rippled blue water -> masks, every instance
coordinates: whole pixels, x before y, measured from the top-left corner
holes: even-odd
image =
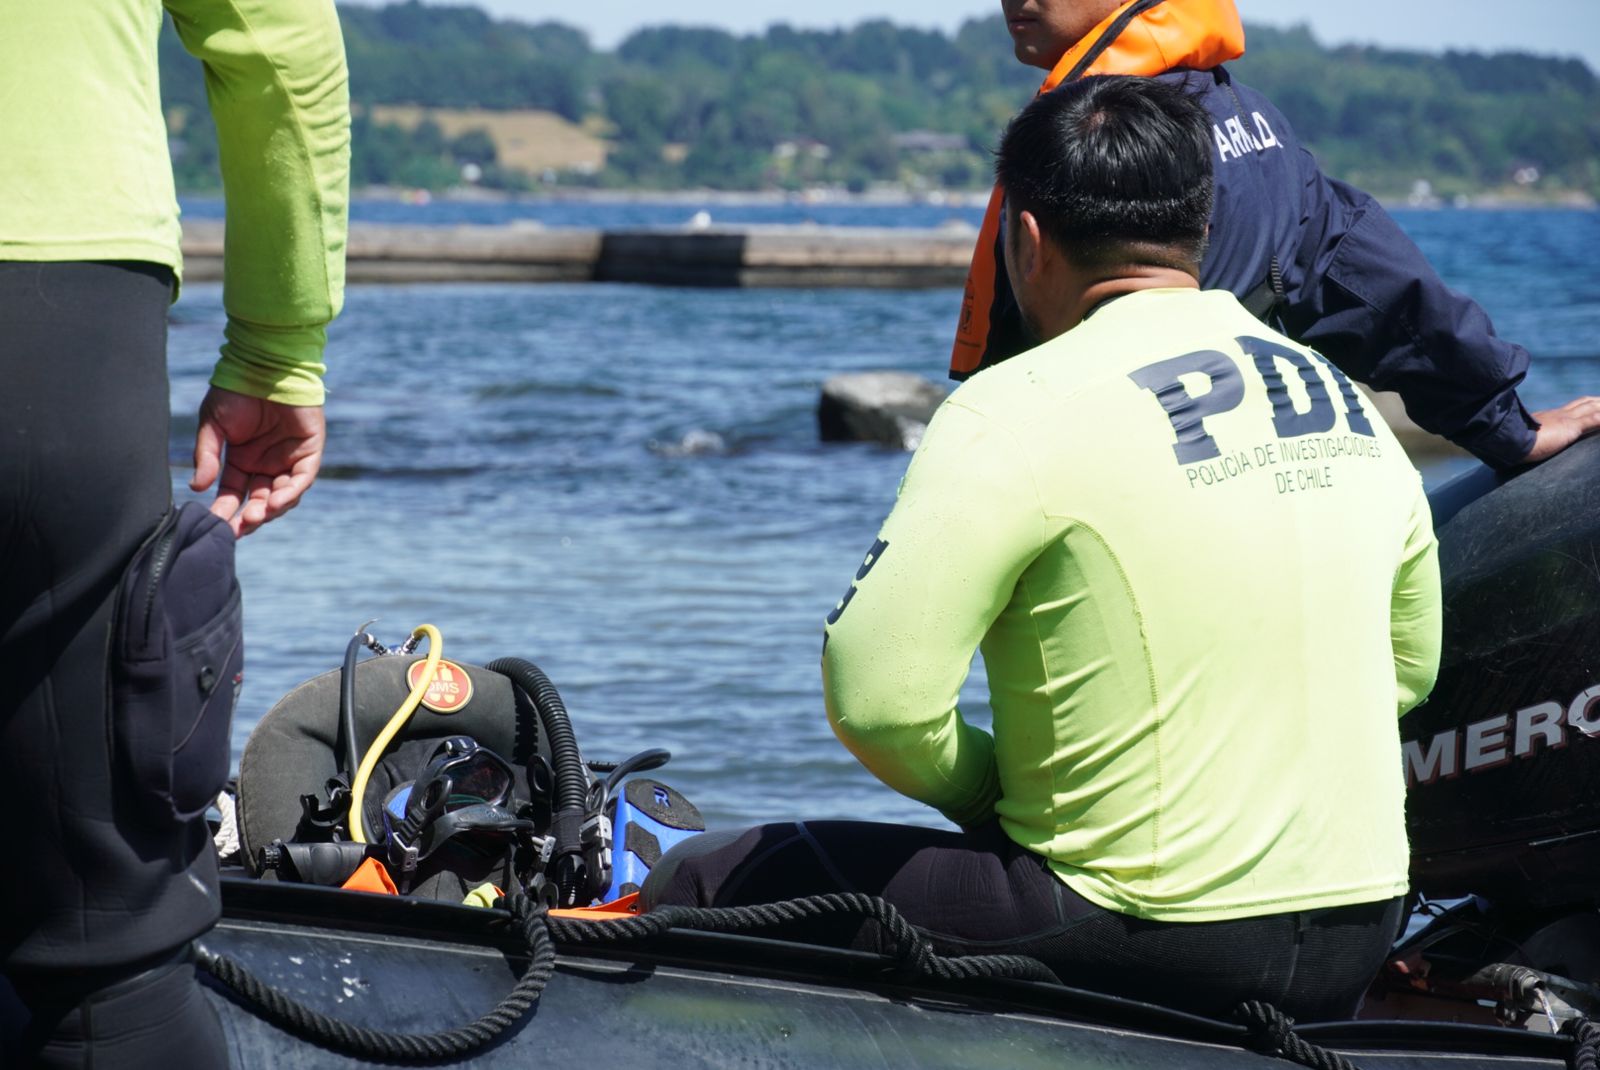
[[[848,290],[699,290],[589,285],[353,286],[329,347],[329,466],[302,508],[240,543],[239,564],[246,593],[248,669],[235,732],[236,750],[274,700],[298,681],[334,666],[351,631],[373,616],[380,636],[397,639],[421,620],[443,629],[447,654],[474,662],[514,654],[540,663],[564,694],[587,757],[617,758],[651,745],[676,755],[663,776],[686,792],[716,825],[802,814],[938,823],[939,816],[879,786],[833,739],[822,714],[818,668],[821,620],[842,592],[890,504],[907,456],[869,446],[821,446],[813,411],[821,381],[839,371],[895,367],[942,378],[957,293]],[[1452,283],[1481,299],[1504,334],[1524,342],[1540,357],[1525,394],[1535,407],[1600,388],[1600,276],[1586,258],[1600,238],[1600,214],[1568,212],[1403,214],[1402,220]],[[186,467],[198,402],[222,327],[219,286],[191,285],[173,312],[173,464]],[[644,223],[681,223],[698,205],[545,206],[558,222],[611,226],[622,206]],[[358,206],[357,213],[454,222],[453,206]],[[855,209],[872,225],[935,225],[923,209]],[[780,223],[813,208],[759,205]],[[982,718],[982,680],[968,682],[968,703]],[[511,204],[482,222],[534,211]],[[719,221],[734,222],[732,207],[710,205]]]

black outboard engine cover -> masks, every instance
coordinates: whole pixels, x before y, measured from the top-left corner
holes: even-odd
[[[1413,888],[1434,899],[1479,894],[1500,901],[1538,907],[1600,900],[1600,438],[1590,438],[1537,467],[1505,479],[1481,468],[1448,484],[1432,496],[1440,547],[1444,608],[1443,654],[1439,682],[1426,703],[1402,718]]]

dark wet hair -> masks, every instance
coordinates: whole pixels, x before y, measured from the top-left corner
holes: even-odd
[[[1122,76],[1099,76],[1074,81],[1035,99],[1009,124],[998,149],[995,174],[1014,210],[1032,212],[1042,229],[1077,265],[1094,268],[1137,262],[1183,268],[1198,265],[1203,256],[1213,196],[1211,120],[1200,104],[1176,86],[1152,79]]]

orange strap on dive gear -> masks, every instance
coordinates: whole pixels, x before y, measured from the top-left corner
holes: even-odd
[[[637,916],[641,911],[638,901],[640,893],[634,892],[608,902],[580,908],[553,909],[548,912],[549,916],[553,917],[592,921],[615,920]]]
[[[341,887],[345,889],[380,894],[397,895],[398,891],[385,866],[377,858],[366,858]]]

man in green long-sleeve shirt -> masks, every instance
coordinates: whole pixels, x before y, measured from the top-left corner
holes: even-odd
[[[295,506],[317,475],[324,443],[322,371],[327,326],[342,306],[350,116],[343,46],[332,0],[86,0],[82,2],[0,4],[0,502],[0,661],[7,684],[0,702],[0,781],[16,793],[0,895],[0,970],[33,1018],[22,1037],[0,1035],[0,1065],[214,1066],[226,1060],[219,1029],[195,982],[186,947],[219,916],[215,864],[201,812],[228,773],[228,723],[241,655],[231,542]],[[181,278],[178,217],[157,77],[157,38],[165,13],[203,67],[218,138],[227,209],[224,300],[228,324],[195,435],[193,489],[217,488],[211,507],[170,514],[165,319]]]
[[[1396,934],[1408,865],[1397,718],[1430,691],[1438,667],[1441,605],[1432,521],[1418,476],[1379,417],[1332,364],[1264,327],[1230,293],[1197,288],[1212,195],[1210,120],[1179,88],[1152,79],[1084,79],[1034,101],[1007,130],[996,171],[1008,195],[1005,248],[1010,283],[1039,346],[973,377],[940,406],[908,470],[894,509],[827,625],[823,665],[827,715],[840,740],[887,785],[944,813],[963,833],[849,822],[798,822],[687,843],[665,856],[645,886],[646,901],[725,905],[840,890],[882,895],[948,953],[1023,953],[1043,960],[1064,982],[1223,1016],[1244,1000],[1266,1000],[1303,1021],[1349,1015]],[[956,699],[978,646],[988,673],[993,732],[963,718]]]

